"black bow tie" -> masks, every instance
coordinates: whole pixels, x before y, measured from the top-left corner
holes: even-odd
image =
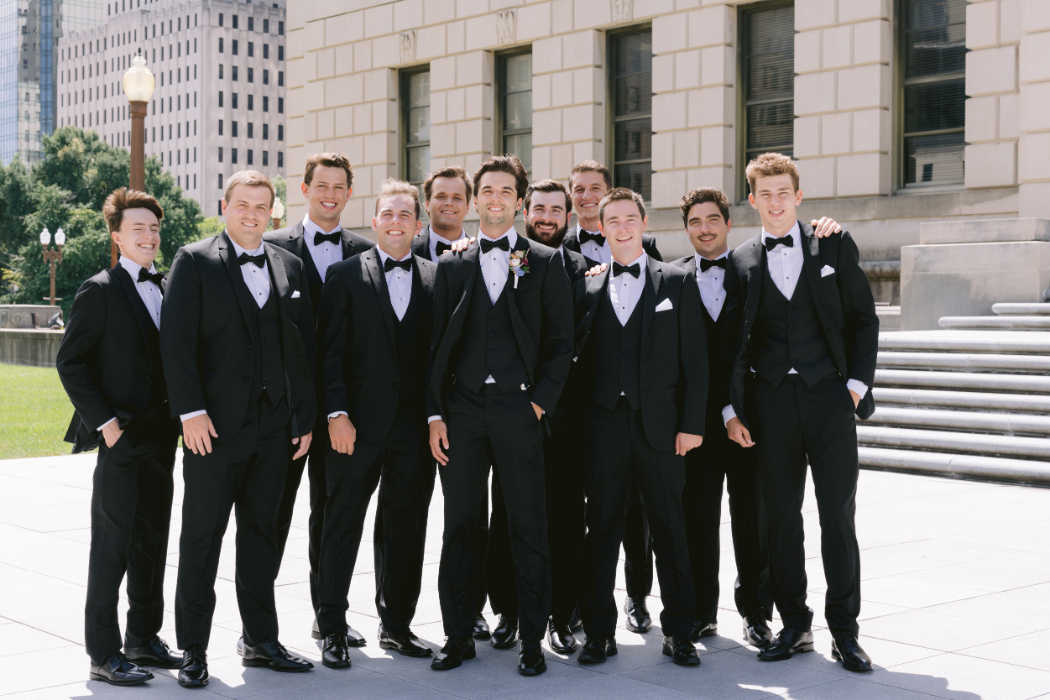
[[[624,273],[630,274],[637,279],[640,274],[640,266],[637,262],[629,266],[624,266],[616,262],[613,262],[613,276],[619,276]]]
[[[487,253],[494,248],[498,248],[505,251],[510,252],[510,247],[509,238],[505,237],[492,241],[486,237],[481,237],[480,240],[481,253]]]
[[[325,242],[336,244],[339,245],[341,238],[341,230],[337,230],[330,233],[315,232],[314,237],[314,243],[316,247]]]
[[[260,268],[264,267],[265,261],[265,253],[254,256],[243,253],[238,257],[238,261],[241,266],[248,264],[254,264]]]
[[[399,268],[405,271],[411,271],[412,263],[411,257],[408,257],[398,262],[391,258],[387,258],[384,263],[384,272],[389,272],[394,269]]]
[[[779,245],[783,245],[786,247],[794,247],[793,239],[789,234],[782,237],[773,237],[771,236],[765,239],[764,244],[767,252],[771,252]]]
[[[151,273],[145,269],[140,269],[137,282],[141,283],[146,282],[153,282],[158,288],[165,277],[165,275],[161,273]]]
[[[709,260],[705,258],[701,258],[700,261],[701,272],[707,272],[712,267],[718,267],[726,270],[727,258],[723,257],[715,260]]]
[[[580,229],[579,234],[579,240],[581,244],[591,241],[600,247],[605,245],[606,240],[603,234],[599,232],[597,233],[593,233]]]
[[[451,244],[442,242],[436,242],[436,255],[439,257],[444,253],[452,249]]]

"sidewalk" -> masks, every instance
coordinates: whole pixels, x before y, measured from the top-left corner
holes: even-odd
[[[659,625],[643,636],[618,629],[619,654],[600,667],[582,668],[573,657],[561,658],[546,650],[550,670],[538,679],[524,679],[515,672],[516,653],[479,644],[479,658],[452,672],[431,672],[428,661],[397,656],[377,648],[371,542],[363,543],[351,592],[351,624],[369,638],[369,647],[352,651],[353,669],[339,673],[322,667],[318,646],[309,636],[311,618],[306,559],[307,484],[300,489],[296,520],[276,590],[283,642],[317,664],[312,673],[287,675],[242,667],[234,649],[240,627],[234,588],[233,523],[227,533],[217,586],[218,601],[209,653],[212,679],[208,688],[191,693],[178,687],[172,671],[159,671],[147,688],[123,689],[88,681],[88,660],[83,649],[83,613],[88,551],[92,455],[0,461],[0,696],[36,698],[246,698],[549,698],[757,700],[761,698],[908,700],[935,697],[957,700],[1023,700],[1050,696],[1050,490],[976,483],[867,471],[861,472],[857,521],[863,556],[862,643],[875,660],[878,670],[865,676],[851,675],[830,659],[830,637],[824,628],[816,630],[817,652],[774,664],[761,663],[740,640],[740,622],[731,602],[734,567],[728,527],[723,527],[721,636],[703,640],[701,668],[678,668],[661,654]],[[443,641],[436,588],[442,507],[439,488],[431,506],[427,560],[415,631],[436,649]],[[822,624],[824,580],[819,559],[819,528],[811,489],[806,502],[811,602]],[[175,645],[173,603],[181,519],[181,470],[178,466],[166,588],[167,621],[161,636]],[[658,624],[660,604],[655,594],[650,607]],[[622,569],[617,599],[623,601]],[[728,507],[724,503],[722,520],[728,524]],[[364,536],[372,532],[370,511]]]

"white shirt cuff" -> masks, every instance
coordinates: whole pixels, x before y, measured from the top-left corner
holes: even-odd
[[[189,419],[202,415],[206,414],[208,412],[205,410],[199,410],[189,413],[180,415],[180,421],[184,422]]]
[[[867,385],[860,381],[855,379],[849,379],[846,384],[848,389],[854,392],[862,399],[864,398],[869,389]]]
[[[434,421],[443,420],[441,415],[435,415],[433,416],[429,416],[428,419],[428,424],[434,422]]]
[[[97,428],[97,431],[100,432],[108,425],[113,422],[117,420],[115,416],[107,421]]]
[[[724,424],[727,424],[731,419],[736,417],[736,414],[732,404],[723,407],[722,414]]]
[[[329,421],[333,418],[340,415],[348,417],[348,413],[344,411],[336,411],[336,412],[329,413],[327,417]]]

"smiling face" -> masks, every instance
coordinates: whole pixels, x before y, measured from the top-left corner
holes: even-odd
[[[226,229],[232,240],[246,250],[256,250],[261,244],[262,234],[266,230],[272,211],[273,194],[269,188],[243,185],[236,185],[230,193],[228,202],[225,198],[222,202],[222,212],[226,219]]]
[[[160,223],[155,214],[147,208],[130,208],[123,211],[119,230],[111,232],[111,237],[120,250],[122,256],[128,258],[145,269],[149,270],[159,250],[160,240]]]
[[[567,230],[568,215],[564,194],[559,191],[550,192],[532,191],[530,206],[525,213],[526,236],[531,239],[553,248],[557,248],[561,245]]]
[[[774,236],[779,237],[788,233],[793,227],[797,219],[796,208],[802,201],[803,197],[801,189],[795,190],[791,176],[787,173],[773,176],[756,178],[754,190],[749,196],[750,205],[758,211],[765,231]]]
[[[687,219],[687,235],[697,253],[704,258],[715,259],[726,252],[728,234],[732,224],[724,219],[718,206],[713,202],[702,202],[692,206],[689,211]]]
[[[632,200],[617,200],[606,204],[603,219],[599,224],[609,246],[613,260],[623,265],[629,264],[638,258],[643,252],[643,234],[647,227],[647,217],[643,217],[637,203]]]
[[[522,203],[521,199],[517,197],[517,180],[513,174],[497,171],[491,171],[483,174],[478,184],[478,191],[474,200],[475,207],[479,214],[481,232],[491,238],[496,239],[511,228],[516,214]]]
[[[339,223],[341,214],[349,199],[352,191],[347,182],[347,172],[341,168],[318,165],[314,170],[310,184],[303,183],[300,188],[308,204],[308,212],[311,220],[327,232],[333,230]]]
[[[593,231],[598,228],[599,204],[609,190],[603,174],[595,171],[587,171],[574,174],[571,180],[571,195],[573,204],[580,226],[586,230]]]
[[[425,202],[425,206],[432,230],[450,240],[458,239],[463,229],[463,223],[468,212],[468,202],[466,186],[463,180],[459,178],[451,178],[439,177],[433,180],[430,199]]]
[[[397,260],[403,259],[410,252],[412,237],[421,230],[421,222],[417,219],[415,211],[416,201],[406,194],[380,195],[377,214],[372,221],[372,229],[377,234],[378,244],[381,250]]]

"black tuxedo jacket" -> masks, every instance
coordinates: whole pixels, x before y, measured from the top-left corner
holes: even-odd
[[[331,266],[322,294],[318,316],[318,364],[324,395],[324,416],[339,411],[347,412],[361,439],[368,442],[380,441],[389,434],[397,412],[401,372],[399,366],[396,337],[397,318],[391,304],[379,253],[373,248],[357,256]],[[420,377],[425,376],[433,318],[433,296],[437,265],[415,255],[411,295],[421,303],[420,345],[423,349],[417,359]],[[428,389],[421,384],[418,389],[421,400]],[[421,430],[426,424],[426,416],[419,415]]]
[[[640,408],[646,436],[654,450],[674,452],[677,432],[704,436],[708,383],[708,355],[702,305],[695,280],[682,269],[650,258],[647,267],[648,272],[639,304],[642,310],[640,386]],[[575,355],[578,366],[573,368],[581,383],[580,388],[588,397],[592,394],[595,378],[595,352],[614,352],[615,348],[601,348],[591,341],[590,331],[595,314],[603,297],[608,295],[607,285],[612,273],[607,271],[582,280],[575,286]],[[657,312],[656,307],[669,301],[672,308]]]
[[[304,227],[301,220],[295,226],[270,232],[264,234],[263,240],[284,249],[296,256],[303,262],[309,287],[311,308],[316,310],[322,287],[325,280],[321,278],[304,239]],[[341,233],[342,241],[342,259],[346,260],[376,246],[374,242],[356,233],[343,229]]]
[[[173,262],[162,309],[161,346],[172,417],[206,409],[221,442],[234,438],[246,415],[251,387],[250,377],[254,359],[252,348],[258,329],[253,326],[249,304],[255,304],[245,284],[231,243],[225,233],[180,248]],[[280,247],[263,243],[271,281],[271,294],[275,294],[280,312],[282,354],[294,435],[305,435],[313,430],[317,411],[313,367],[315,355],[314,324],[307,281],[302,260]]]
[[[708,390],[708,410],[717,407],[720,415],[721,408],[730,403],[728,397],[729,379],[728,370],[722,362],[723,350],[725,343],[725,306],[714,324],[715,333],[711,334],[711,327],[705,326],[707,337],[709,375]],[[695,282],[697,271],[696,255],[690,255],[674,261],[671,264],[684,270]],[[704,316],[709,318],[706,309],[702,309]],[[703,304],[703,298],[701,293],[701,304]],[[708,414],[708,420],[713,418]]]
[[[100,426],[115,417],[123,430],[133,418],[144,416],[157,406],[150,406],[151,395],[166,396],[157,329],[128,272],[120,265],[89,278],[78,290],[57,356],[57,370],[75,411],[64,440],[74,443],[74,454],[91,449],[101,441]],[[166,280],[162,285],[162,291],[166,290]]]
[[[875,409],[871,388],[874,382],[878,347],[879,323],[869,282],[859,263],[859,250],[849,233],[817,239],[810,224],[799,222],[804,263],[803,268],[823,331],[837,369],[844,380],[854,378],[867,385],[869,390],[857,407],[856,413],[862,420],[870,417]],[[766,255],[760,235],[747,241],[730,253],[724,283],[727,294],[723,313],[727,315],[726,341],[723,360],[727,374],[730,378],[729,399],[742,422],[747,427],[749,411],[747,385],[750,373],[750,334],[757,314],[766,267]],[[822,276],[824,266],[832,267],[833,273]]]
[[[568,231],[563,241],[563,247],[577,253],[581,253],[579,236],[580,228],[578,224]],[[647,234],[643,234],[643,251],[650,257],[662,262],[662,258],[657,248],[654,236]]]
[[[566,380],[572,356],[572,297],[564,267],[551,248],[531,241],[519,233],[515,250],[526,251],[529,272],[518,279],[518,288],[514,289],[514,276],[509,274],[503,293],[508,295],[511,322],[515,331],[518,347],[528,372],[531,386],[530,400],[549,414],[554,410]],[[444,394],[451,389],[451,372],[458,355],[458,343],[471,302],[477,276],[481,274],[479,242],[475,241],[465,251],[441,256],[437,268],[434,303],[434,324],[428,373],[428,416],[444,415]]]

